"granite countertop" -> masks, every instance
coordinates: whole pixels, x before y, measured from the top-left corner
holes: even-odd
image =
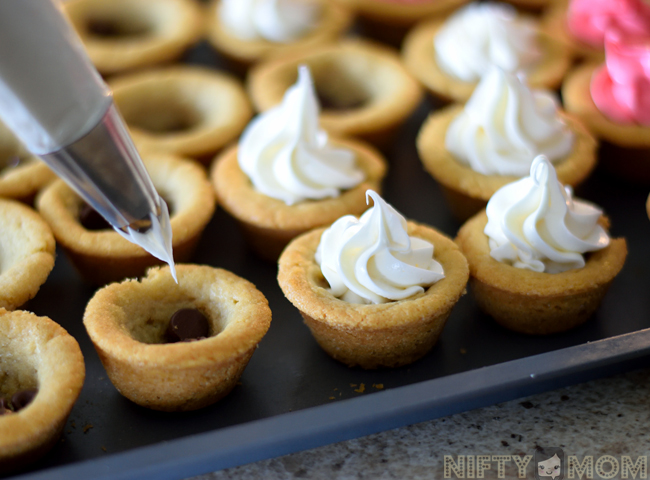
[[[484,469],[484,478],[518,478],[515,461],[504,461],[505,470],[499,476],[498,461],[492,455],[509,455],[523,461],[526,454],[533,455],[538,447],[559,447],[564,451],[566,464],[573,455],[582,467],[586,467],[591,456],[593,463],[592,478],[606,478],[598,473],[606,473],[618,465],[618,473],[607,478],[624,478],[623,463],[630,460],[627,466],[639,467],[650,455],[650,368],[585,383],[360,438],[200,476],[193,480],[262,479],[266,480],[299,478],[322,479],[367,479],[460,478],[452,470],[444,471],[445,455],[450,466],[452,461],[459,465],[459,455],[464,455],[469,463],[470,455],[475,464],[478,455],[489,455],[489,469]],[[627,478],[647,478],[647,466],[645,470],[628,470]],[[534,460],[528,463],[525,478],[533,479]],[[462,478],[472,478],[467,470]],[[589,478],[589,470],[585,470],[584,478]],[[576,470],[573,478],[581,478]],[[564,478],[572,478],[570,471]]]

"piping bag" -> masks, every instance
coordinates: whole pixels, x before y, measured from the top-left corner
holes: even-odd
[[[111,91],[91,63],[78,36],[64,16],[61,5],[52,0],[0,0],[0,118],[32,153],[40,157],[57,175],[65,180],[82,198],[108,221],[119,234],[170,265],[172,276],[176,279],[171,242],[172,234],[167,206],[157,193],[113,101]]]

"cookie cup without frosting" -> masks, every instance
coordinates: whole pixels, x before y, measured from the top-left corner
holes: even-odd
[[[51,229],[43,218],[31,208],[14,200],[0,199],[0,307],[12,310],[22,305],[36,295],[42,285],[47,279],[55,264],[55,241]]]
[[[402,49],[402,59],[409,72],[436,97],[444,101],[464,102],[468,100],[479,81],[467,82],[454,78],[443,71],[437,63],[434,47],[434,38],[448,18],[437,18],[417,24],[405,38]],[[538,38],[542,57],[527,72],[527,83],[532,88],[544,88],[552,90],[559,87],[565,74],[571,65],[571,55],[564,45],[558,42],[540,30]]]
[[[46,317],[40,317],[25,311],[8,312],[0,307],[0,369],[3,378],[0,384],[0,397],[8,397],[20,390],[38,388],[38,393],[30,404],[18,412],[0,416],[0,475],[31,464],[44,454],[58,441],[69,414],[81,391],[85,376],[84,360],[77,342],[58,324]]]
[[[316,229],[297,238],[290,243],[280,257],[278,281],[286,298],[299,310],[317,342],[329,355],[349,366],[360,366],[366,369],[382,367],[395,367],[412,363],[429,352],[436,342],[453,307],[464,293],[469,274],[467,262],[457,246],[452,240],[430,227],[408,221],[408,234],[423,239],[434,245],[434,258],[443,266],[445,277],[421,293],[404,300],[372,305],[352,304],[333,296],[314,256],[325,228]]]
[[[206,36],[211,45],[218,51],[233,61],[237,70],[244,71],[251,65],[271,55],[282,55],[296,49],[314,48],[334,41],[345,33],[352,23],[353,17],[350,11],[330,0],[318,0],[314,2],[321,6],[321,14],[315,27],[304,35],[290,42],[282,43],[269,41],[262,38],[253,40],[241,39],[234,35],[221,23],[218,12],[222,1],[213,1],[207,9]]]
[[[346,214],[359,215],[368,208],[366,201],[366,190],[371,189],[381,193],[381,182],[386,172],[386,163],[382,156],[371,146],[351,139],[331,139],[333,146],[353,151],[359,166],[366,174],[366,179],[356,186],[343,192],[337,197],[318,200],[305,200],[289,206],[284,201],[270,197],[256,190],[249,178],[240,168],[237,158],[238,147],[233,146],[214,161],[211,171],[211,179],[219,203],[230,215],[236,219],[249,245],[261,258],[275,262],[284,248],[293,238],[314,228],[331,224],[337,219]]]
[[[627,253],[626,239],[611,239],[609,247],[585,255],[586,263],[585,267],[554,274],[536,272],[514,267],[491,258],[488,238],[484,233],[488,215],[483,211],[470,219],[460,228],[456,240],[467,259],[470,270],[470,289],[480,308],[506,328],[526,334],[543,335],[566,331],[583,323],[596,311],[613,280],[623,267]]]
[[[142,406],[161,411],[182,411],[199,409],[215,402],[229,393],[237,382],[260,341],[270,327],[271,311],[265,297],[252,283],[228,271],[207,266],[176,264],[179,284],[174,283],[168,266],[151,268],[143,279],[111,284],[97,291],[86,307],[83,321],[89,336],[112,383],[122,395]],[[199,340],[166,344],[162,342],[170,317],[181,308],[195,308],[205,315],[210,325],[210,337]]]
[[[592,76],[603,64],[588,63],[575,68],[567,76],[562,87],[562,96],[566,110],[580,119],[591,133],[600,140],[599,159],[606,170],[630,182],[637,183],[650,184],[650,126],[645,126],[632,123],[628,124],[622,124],[611,120],[600,111],[591,97],[590,88]]]
[[[208,159],[240,134],[252,116],[251,106],[243,86],[240,81],[225,73],[203,67],[193,66],[175,66],[116,77],[109,82],[115,103],[127,124],[134,142],[139,149],[193,157],[199,159]]]
[[[55,237],[81,275],[92,284],[101,285],[128,277],[142,276],[148,267],[164,263],[139,247],[122,237],[112,229],[102,230],[88,230],[78,221],[83,202],[80,197],[60,179],[45,189],[37,199],[37,205],[40,212],[51,227]],[[142,158],[157,192],[168,202],[172,232],[172,244],[175,261],[182,262],[189,260],[200,238],[216,207],[214,193],[203,167],[191,160],[163,154],[149,153]]]
[[[354,136],[379,146],[389,146],[397,129],[420,103],[422,92],[419,85],[404,68],[396,52],[387,47],[360,40],[348,40],[334,44],[311,49],[304,49],[285,56],[271,58],[251,69],[247,81],[247,87],[254,106],[258,111],[265,111],[281,103],[286,90],[296,83],[299,65],[307,65],[310,70],[318,96],[338,108],[332,109],[323,106],[319,118],[321,127],[336,136]]]
[[[72,0],[64,3],[65,12],[82,40],[90,58],[100,73],[108,75],[151,66],[175,60],[189,47],[199,39],[202,29],[201,11],[196,2],[189,0]]]
[[[496,191],[505,185],[519,179],[511,175],[487,175],[474,171],[470,166],[461,164],[445,147],[445,137],[450,124],[463,111],[464,105],[451,105],[430,115],[419,131],[416,143],[420,158],[425,168],[441,186],[451,211],[458,220],[464,221],[486,207],[487,202]],[[578,119],[562,113],[561,117],[575,136],[571,152],[565,158],[553,163],[561,184],[576,187],[588,177],[596,165],[596,141]]]

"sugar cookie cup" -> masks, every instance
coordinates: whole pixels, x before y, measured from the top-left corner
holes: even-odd
[[[420,86],[403,67],[396,53],[390,48],[364,41],[347,40],[336,44],[306,50],[261,62],[250,71],[247,82],[247,87],[254,106],[259,111],[265,111],[280,103],[286,90],[296,82],[299,65],[307,65],[311,72],[316,90],[321,102],[320,126],[334,135],[358,137],[379,146],[389,145],[397,129],[420,103],[422,94]]]
[[[585,59],[591,61],[603,61],[605,55],[604,50],[604,46],[597,47],[581,41],[572,34],[568,26],[567,19],[568,1],[562,2],[558,0],[546,11],[541,20],[544,30],[551,36],[564,44],[566,48],[570,50],[573,57],[578,60]]]
[[[39,159],[29,153],[7,127],[0,123],[0,197],[14,199],[27,204],[31,204],[37,192],[52,181],[58,177]]]
[[[42,285],[47,279],[54,266],[55,258],[55,242],[52,231],[44,219],[31,208],[14,200],[0,199],[0,307],[8,310],[12,310],[19,307],[35,296]]]
[[[0,473],[7,473],[33,463],[44,454],[58,441],[69,414],[81,391],[85,376],[84,360],[80,349],[74,338],[55,322],[46,317],[40,317],[25,311],[9,312],[0,307],[0,370],[3,376],[0,386],[0,397],[9,398],[18,391],[30,388],[39,388],[32,402],[18,412],[0,415]]]
[[[139,405],[156,410],[169,411],[195,410],[211,404],[228,394],[236,384],[258,344],[270,326],[271,314],[266,298],[253,284],[225,270],[205,266],[177,264],[178,285],[174,282],[168,267],[152,268],[143,279],[111,284],[97,291],[86,307],[83,322],[110,380],[121,394]],[[195,308],[206,316],[210,324],[210,337],[191,342],[163,343],[164,333],[171,315],[181,308]]]
[[[109,81],[115,103],[128,126],[134,142],[139,149],[145,151],[150,150],[207,160],[239,135],[251,117],[253,112],[242,84],[230,75],[211,69],[194,66],[177,66],[122,76]]]
[[[352,10],[357,16],[363,33],[384,42],[398,46],[410,27],[422,19],[440,15],[444,15],[468,2],[470,0],[423,0],[412,2],[406,2],[398,0],[336,0],[336,2]]]
[[[622,124],[609,119],[598,108],[592,98],[590,91],[591,78],[601,65],[594,63],[587,63],[577,67],[568,74],[562,87],[562,95],[566,110],[580,119],[596,138],[600,139],[599,159],[606,170],[629,182],[634,183],[650,184],[650,127],[637,124]]]
[[[353,17],[350,11],[329,0],[313,0],[321,9],[316,25],[304,35],[290,42],[285,43],[273,42],[262,38],[250,40],[237,37],[220,21],[219,12],[222,2],[218,0],[213,0],[207,10],[206,33],[207,39],[214,48],[231,60],[238,71],[245,71],[249,66],[270,56],[282,55],[295,49],[309,49],[333,42],[345,33],[351,25]]]
[[[402,48],[402,59],[407,70],[435,97],[445,102],[464,102],[469,99],[478,82],[467,82],[454,78],[443,71],[436,61],[434,45],[434,38],[446,22],[447,18],[435,18],[416,25],[408,34],[404,41]],[[565,74],[571,65],[571,56],[565,46],[546,34],[540,29],[538,36],[541,54],[541,58],[526,73],[527,82],[531,88],[544,88],[553,90],[560,86]]]
[[[189,0],[72,0],[64,3],[65,11],[85,46],[89,56],[99,72],[106,75],[114,74],[173,61],[179,57],[186,49],[199,40],[202,29],[201,11],[197,3]]]
[[[456,240],[467,259],[470,270],[470,289],[480,308],[503,326],[511,330],[532,335],[543,335],[562,332],[578,326],[590,318],[599,306],[611,283],[623,267],[627,254],[626,239],[611,239],[608,247],[585,255],[586,265],[582,268],[551,274],[517,268],[498,261],[491,257],[488,239],[484,232],[487,221],[487,215],[484,210],[468,220],[459,231]]]
[[[81,275],[92,284],[100,285],[130,277],[142,276],[148,267],[163,263],[143,249],[122,237],[112,229],[92,230],[85,228],[80,221],[80,213],[84,204],[81,198],[62,181],[57,181],[43,191],[37,200],[38,209],[51,227],[58,242]],[[172,244],[175,261],[181,262],[189,260],[200,238],[216,207],[213,191],[204,168],[193,161],[168,155],[150,153],[142,157],[156,190],[168,203],[172,232]]]
[[[366,179],[355,187],[344,191],[337,197],[318,200],[306,200],[289,206],[281,200],[270,197],[256,190],[248,176],[240,168],[237,157],[238,148],[234,146],[215,159],[210,174],[219,205],[236,219],[249,245],[261,258],[275,262],[284,248],[291,239],[314,228],[327,225],[346,214],[359,215],[367,209],[365,194],[367,189],[381,191],[381,183],[386,172],[386,163],[381,154],[369,145],[355,140],[330,138],[334,147],[352,150],[360,168],[366,175]]]
[[[359,366],[366,369],[382,367],[397,367],[411,363],[428,353],[437,341],[453,307],[464,293],[469,274],[467,263],[455,242],[430,227],[408,221],[408,234],[426,240],[434,245],[434,259],[443,266],[445,277],[429,287],[424,292],[402,300],[373,305],[352,304],[333,296],[314,256],[325,228],[313,230],[293,240],[282,253],[279,262],[278,282],[285,296],[300,312],[316,341],[330,356],[349,366]]]
[[[460,221],[464,221],[486,207],[487,202],[496,191],[505,185],[519,178],[511,175],[487,175],[474,171],[470,166],[461,164],[445,147],[445,137],[450,124],[463,110],[464,106],[455,104],[434,112],[429,116],[419,131],[416,143],[419,156],[425,168],[440,185],[453,215]],[[595,168],[597,161],[597,142],[579,120],[570,115],[562,114],[561,116],[574,136],[573,148],[567,156],[554,164],[560,182],[575,187],[582,183]]]

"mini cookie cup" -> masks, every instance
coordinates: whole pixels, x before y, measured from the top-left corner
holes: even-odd
[[[359,166],[366,174],[366,179],[356,186],[343,192],[337,197],[318,200],[305,200],[289,206],[281,200],[270,197],[256,190],[249,178],[240,168],[237,159],[238,148],[233,146],[214,161],[211,171],[211,179],[220,205],[237,220],[250,247],[261,257],[275,262],[284,248],[291,239],[314,228],[331,224],[337,219],[346,214],[359,215],[367,209],[366,190],[370,189],[380,192],[382,180],[386,172],[386,163],[381,154],[369,145],[350,139],[346,140],[331,138],[333,146],[353,151]]]
[[[201,10],[196,2],[188,0],[72,0],[64,3],[65,12],[79,35],[91,60],[99,72],[106,75],[113,74],[173,61],[182,55],[186,49],[199,40],[202,28]]]
[[[207,160],[229,143],[238,137],[252,116],[252,109],[242,83],[228,74],[199,66],[175,66],[115,77],[109,82],[115,103],[129,128],[133,140],[138,149],[146,151],[155,151]]]
[[[0,397],[8,397],[20,390],[38,388],[38,392],[32,402],[18,412],[0,415],[0,475],[31,464],[52,448],[59,439],[70,412],[81,391],[85,376],[84,360],[77,342],[58,324],[46,317],[40,317],[25,311],[8,312],[0,307],[0,371],[3,377],[0,386]]]
[[[374,305],[351,304],[335,297],[330,293],[327,282],[314,258],[324,228],[311,231],[293,240],[284,251],[279,261],[278,281],[286,298],[298,309],[317,342],[329,355],[349,366],[360,366],[366,369],[382,367],[395,367],[410,364],[428,353],[437,341],[453,307],[464,293],[469,274],[467,261],[453,241],[432,228],[408,221],[408,234],[426,240],[434,244],[434,258],[443,266],[445,277],[421,293],[404,300]]]
[[[408,71],[426,88],[436,97],[445,102],[464,102],[468,100],[479,81],[467,82],[452,77],[442,70],[437,63],[434,46],[434,38],[448,18],[437,18],[417,24],[405,38],[402,49],[402,59]],[[554,89],[560,86],[565,74],[571,65],[571,57],[566,47],[549,36],[540,29],[538,36],[541,53],[541,58],[526,73],[527,82],[531,88],[539,88]]]
[[[606,170],[629,182],[635,183],[650,184],[650,127],[632,123],[628,124],[622,124],[611,120],[600,111],[593,100],[590,91],[591,78],[603,64],[588,63],[575,68],[568,74],[562,87],[562,96],[566,110],[580,119],[591,133],[600,140],[599,159]]]
[[[213,0],[207,9],[206,34],[207,39],[214,48],[231,60],[236,71],[245,72],[249,66],[270,56],[282,55],[297,49],[309,49],[334,42],[348,30],[354,17],[349,10],[330,0],[319,0],[315,2],[321,7],[321,14],[315,27],[304,35],[290,42],[284,43],[274,42],[263,39],[257,39],[251,40],[238,38],[224,26],[220,20],[218,11],[221,4],[220,0]]]
[[[487,202],[496,191],[507,184],[516,181],[518,177],[510,175],[486,175],[475,171],[469,166],[461,164],[445,147],[445,137],[450,124],[463,111],[464,105],[451,105],[430,115],[420,129],[416,142],[419,156],[425,168],[440,185],[454,216],[460,221],[464,221],[486,207]],[[596,165],[596,156],[597,142],[577,118],[561,113],[561,117],[575,136],[571,153],[554,164],[559,181],[563,184],[575,187],[581,184],[590,174]]]
[[[207,266],[176,264],[179,284],[174,283],[169,267],[151,268],[143,279],[111,284],[97,291],[86,307],[83,322],[110,380],[120,393],[135,403],[148,408],[164,411],[183,411],[199,409],[213,403],[227,395],[235,386],[258,344],[270,326],[271,312],[265,297],[252,283],[228,271]],[[177,311],[184,308],[198,309],[209,320],[211,337],[190,342],[162,343],[169,319]]]
[[[251,69],[247,81],[247,88],[254,106],[259,111],[265,111],[281,103],[286,90],[296,82],[299,65],[307,65],[310,70],[316,91],[321,100],[321,113],[319,118],[321,127],[336,136],[353,136],[382,147],[390,145],[398,128],[421,102],[422,91],[418,83],[404,68],[396,52],[385,46],[361,40],[349,40],[312,49],[305,49],[283,56],[270,58]]]
[[[12,310],[19,307],[35,296],[42,285],[47,279],[54,266],[55,260],[55,242],[52,231],[45,220],[31,208],[14,200],[0,199],[0,307]]]
[[[627,254],[626,240],[622,238],[610,240],[610,245],[602,250],[586,254],[586,264],[583,268],[552,274],[517,268],[493,259],[490,255],[488,237],[483,233],[488,219],[484,210],[467,221],[459,231],[456,240],[468,261],[471,275],[470,289],[480,308],[504,327],[522,333],[537,335],[544,335],[566,331],[583,323],[596,311],[613,280],[623,267]]]
[[[140,247],[122,237],[112,229],[100,230],[88,230],[80,223],[79,216],[84,201],[62,180],[58,180],[43,191],[36,201],[39,211],[51,227],[55,237],[75,267],[86,280],[96,285],[102,285],[129,277],[142,276],[148,267],[164,263]],[[172,233],[172,244],[175,261],[182,262],[189,260],[216,208],[214,193],[203,167],[192,160],[156,153],[147,153],[142,159],[157,191],[168,203]]]

